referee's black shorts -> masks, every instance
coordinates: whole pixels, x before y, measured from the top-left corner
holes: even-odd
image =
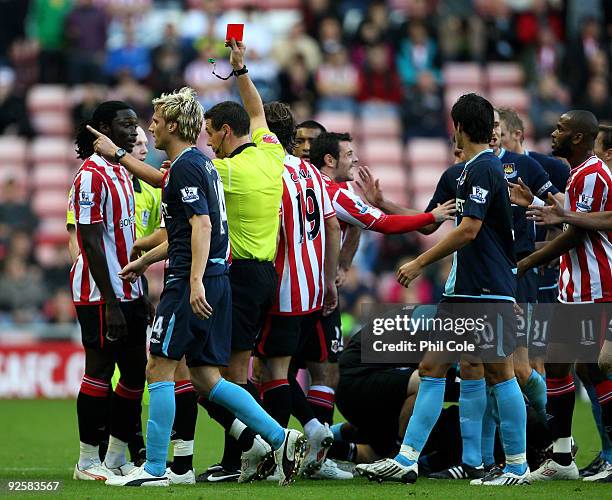
[[[272,305],[275,298],[277,283],[277,274],[272,261],[263,261],[237,259],[232,261],[230,268],[230,282],[232,294],[232,341],[231,348],[235,351],[250,351],[254,348],[255,340],[263,325],[268,311]]]

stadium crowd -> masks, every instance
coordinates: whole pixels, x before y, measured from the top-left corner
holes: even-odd
[[[454,95],[446,93],[454,85],[447,68],[455,62],[474,62],[485,67],[502,61],[520,64],[520,84],[529,92],[524,107],[528,139],[545,141],[560,113],[575,106],[591,110],[603,121],[611,118],[609,61],[612,12],[608,2],[516,1],[420,1],[374,2],[317,0],[313,2],[283,1],[256,8],[254,2],[210,0],[73,0],[2,1],[0,53],[0,134],[20,136],[31,139],[49,134],[48,127],[37,127],[27,94],[39,84],[62,84],[69,89],[70,120],[74,127],[93,112],[96,105],[106,99],[122,99],[134,107],[143,124],[149,123],[151,97],[187,84],[196,90],[205,109],[219,101],[238,98],[234,82],[213,77],[209,57],[220,57],[215,70],[223,76],[231,71],[222,54],[225,23],[246,21],[253,68],[251,75],[265,101],[277,99],[291,105],[297,120],[349,113],[363,117],[366,131],[368,118],[385,112],[401,120],[401,141],[422,137],[448,137],[448,110]],[[73,322],[75,318],[67,301],[65,269],[71,265],[63,243],[49,248],[43,257],[36,249],[39,215],[33,210],[30,179],[11,178],[9,160],[1,172],[0,225],[0,252],[4,262],[0,279],[10,296],[0,296],[0,322],[12,324],[34,321]],[[419,253],[425,241],[410,234],[381,238],[363,238],[356,265],[350,273],[341,296],[348,326],[362,302],[372,299],[393,302],[407,299],[392,278],[399,259]],[[446,264],[426,273],[418,288],[418,300],[438,300],[448,268]],[[161,161],[154,148],[150,148],[149,159]],[[70,126],[51,135],[73,134]],[[408,185],[405,195],[414,196]],[[410,167],[401,159],[402,168]],[[19,279],[26,273],[30,280]]]

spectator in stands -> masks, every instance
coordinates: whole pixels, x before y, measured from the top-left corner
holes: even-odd
[[[441,90],[432,73],[424,71],[419,74],[416,85],[412,89],[406,93],[406,97],[401,106],[405,140],[415,137],[446,137],[446,128],[444,102]]]
[[[512,13],[508,4],[503,0],[490,0],[482,3],[485,8],[485,21],[484,25],[485,33],[485,62],[492,61],[512,61],[516,56],[516,39],[515,28],[513,22]]]
[[[30,122],[29,115],[26,110],[25,99],[15,91],[15,74],[12,69],[5,67],[0,67],[0,134],[9,134],[23,136],[30,138],[34,136],[34,130]]]
[[[445,61],[475,61],[481,59],[483,31],[483,23],[481,17],[473,15],[474,7],[471,0],[443,0],[438,9],[438,21],[435,28],[440,46],[441,58]]]
[[[524,68],[528,81],[532,82],[536,80],[544,74],[551,74],[559,76],[560,69],[564,56],[564,52],[563,45],[559,43],[553,30],[546,27],[539,31],[536,44],[532,47],[528,47],[524,54]]]
[[[536,88],[536,92],[532,94],[529,114],[534,128],[535,136],[537,140],[544,138],[550,135],[556,126],[559,116],[568,109],[566,96],[564,98],[564,92],[555,76],[551,74],[542,77]]]
[[[311,0],[302,2],[303,16],[306,29],[309,35],[316,39],[320,40],[319,34],[321,25],[324,20],[329,17],[340,19],[340,16],[337,3],[330,0]]]
[[[63,81],[63,73],[64,56],[62,52],[65,45],[64,30],[66,18],[72,6],[72,0],[31,0],[28,18],[28,35],[37,41],[40,49],[39,58],[39,75],[41,83],[58,83]]]
[[[92,83],[88,83],[81,87],[81,93],[71,112],[73,121],[77,128],[79,124],[91,119],[94,111],[100,103],[104,100],[103,91],[100,87]]]
[[[359,88],[357,98],[360,103],[370,102],[394,105],[399,104],[402,98],[402,91],[400,79],[394,64],[387,59],[387,47],[383,44],[378,44],[368,48],[367,53],[366,61],[359,74]]]
[[[26,231],[19,229],[15,229],[10,236],[10,241],[7,250],[7,257],[14,257],[25,262],[28,266],[36,263],[34,256],[32,236]]]
[[[9,63],[9,56],[11,49],[16,42],[25,38],[25,21],[27,16],[29,4],[23,0],[2,0],[2,16],[0,16],[0,65],[5,65]]]
[[[420,71],[428,71],[433,73],[436,79],[440,79],[438,56],[438,51],[436,42],[430,37],[424,24],[420,22],[412,22],[408,24],[408,37],[400,42],[400,46],[396,61],[399,74],[404,85],[409,86],[415,85]]]
[[[264,102],[277,100],[280,92],[278,86],[279,68],[277,63],[273,57],[263,57],[258,51],[249,49],[251,61],[249,71],[251,79],[256,86],[261,97]]]
[[[116,86],[109,91],[108,96],[110,100],[122,101],[128,103],[142,120],[152,115],[151,104],[152,95],[150,89],[136,79],[132,72],[126,69],[118,71]]]
[[[108,76],[112,78],[117,78],[122,71],[129,71],[135,79],[142,81],[149,75],[151,67],[150,62],[150,54],[147,48],[137,42],[134,19],[130,18],[126,18],[124,26],[125,32],[125,40],[122,45],[109,51],[107,57],[105,69]]]
[[[351,112],[355,111],[355,100],[359,87],[359,76],[358,72],[349,61],[346,49],[338,44],[335,51],[325,54],[324,62],[320,67],[317,72],[315,80],[317,91],[320,97],[318,104],[319,109],[327,111],[346,111]]]
[[[610,121],[612,118],[612,100],[610,97],[608,83],[606,80],[600,77],[594,77],[589,82],[587,86],[586,93],[578,104],[580,108],[590,111],[601,121]]]
[[[0,203],[0,240],[8,240],[10,236],[15,230],[20,229],[25,231],[31,234],[37,225],[37,220],[31,209],[30,205],[22,197],[16,181],[9,178],[5,183],[3,187],[2,197]]]
[[[68,44],[67,57],[67,82],[73,85],[88,82],[100,82],[102,77],[102,68],[104,63],[108,24],[109,20],[105,10],[92,0],[77,0],[72,12],[67,16],[65,31]]]
[[[72,261],[66,245],[62,243],[54,246],[54,254],[50,262],[45,265],[43,269],[45,283],[51,293],[55,293],[58,290],[68,290],[70,286],[70,270],[72,266]]]
[[[196,90],[200,102],[206,110],[219,102],[231,100],[232,96],[232,79],[224,80],[218,78],[212,73],[213,67],[208,58],[216,58],[217,54],[214,46],[210,41],[201,45],[199,52],[199,57],[195,60],[188,64],[185,70],[184,77],[186,84]],[[215,72],[224,77],[228,75],[232,72],[232,68],[225,59],[221,59],[216,62],[216,67]]]
[[[340,47],[343,47],[343,37],[341,23],[336,17],[329,16],[322,19],[319,26],[318,37],[317,39],[321,48],[322,52],[328,54],[337,52]]]
[[[280,67],[287,70],[291,70],[295,57],[302,57],[308,71],[312,73],[318,68],[321,63],[322,58],[320,49],[316,40],[306,33],[303,21],[299,21],[293,25],[285,38],[274,46],[272,50],[273,55]]]
[[[225,35],[223,34],[217,35],[217,32],[224,29],[226,22],[225,22],[221,0],[187,0],[187,10],[182,17],[180,25],[180,35],[189,43],[193,43],[197,39],[203,36],[209,38],[217,38]]]
[[[35,319],[47,296],[46,287],[42,280],[41,270],[34,266],[28,266],[26,262],[18,257],[8,257],[4,262],[3,271],[0,275],[0,310],[10,313],[15,322],[27,322]]]
[[[152,52],[152,70],[148,82],[155,96],[168,92],[183,86],[182,70],[188,59],[191,59],[188,48],[181,41],[176,25],[172,23],[167,23],[164,28],[164,33],[161,44],[155,47]],[[190,52],[196,53],[192,47]]]
[[[316,90],[314,78],[306,63],[306,58],[303,54],[298,52],[292,59],[292,61],[279,75],[279,83],[280,93],[279,100],[293,106],[298,101],[306,101],[312,109],[316,99]]]
[[[76,313],[71,296],[66,289],[58,289],[46,303],[44,309],[44,316],[49,323],[56,324],[72,324],[76,323]]]

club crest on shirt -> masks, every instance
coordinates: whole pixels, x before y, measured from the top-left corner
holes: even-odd
[[[516,168],[514,163],[505,163],[501,166],[503,166],[504,173],[506,178],[513,178],[517,176],[517,173]]]
[[[94,193],[90,192],[80,191],[79,194],[79,198],[78,203],[81,208],[91,208],[94,204]]]
[[[580,194],[580,195],[576,204],[576,210],[579,211],[586,212],[590,212],[592,209],[592,204],[594,200],[594,198],[585,194]]]
[[[278,139],[275,135],[271,134],[266,134],[262,136],[262,141],[269,144],[280,144]]]
[[[182,197],[182,201],[185,203],[192,203],[198,200],[199,198],[198,192],[198,188],[196,187],[186,187],[180,189]]]
[[[483,187],[477,186],[473,186],[472,189],[472,194],[470,195],[470,199],[476,203],[482,204],[486,203],[486,199],[488,195],[489,191],[482,188]]]

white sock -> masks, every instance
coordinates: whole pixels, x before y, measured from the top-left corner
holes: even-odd
[[[237,419],[236,418],[233,422],[229,431],[229,435],[233,437],[237,440],[238,440],[243,431],[248,427],[244,424],[244,423]]]
[[[322,385],[312,385],[314,386],[310,386],[309,390],[317,391],[331,394],[335,394],[335,391],[331,387]]]
[[[172,441],[173,447],[173,456],[177,457],[178,456],[189,456],[193,455],[194,444],[193,440],[186,441],[179,439]]]
[[[104,462],[107,467],[112,468],[116,468],[121,466],[127,463],[126,452],[128,444],[111,435],[109,439],[108,447]]]
[[[553,453],[571,453],[572,444],[571,437],[560,438],[556,439],[553,443]]]
[[[310,439],[323,425],[317,418],[313,418],[304,425],[304,429],[306,436]]]
[[[402,444],[400,450],[400,455],[404,456],[405,457],[409,460],[416,462],[418,461],[420,454],[420,452],[408,445],[406,445]]]
[[[78,465],[79,469],[85,469],[89,467],[95,463],[100,463],[99,456],[99,446],[86,444],[87,443],[80,442],[80,453]]]

